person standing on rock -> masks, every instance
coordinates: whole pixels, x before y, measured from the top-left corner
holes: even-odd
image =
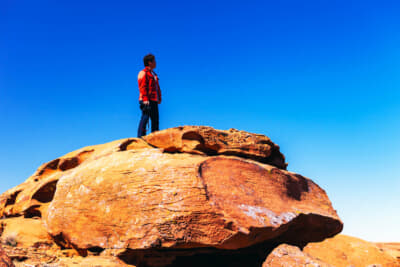
[[[159,129],[159,115],[158,106],[161,102],[161,91],[159,86],[158,77],[154,71],[153,71],[156,67],[156,63],[155,56],[151,54],[147,54],[143,59],[144,64],[145,68],[139,72],[138,76],[139,96],[139,102],[140,108],[142,112],[141,118],[138,129],[138,137],[146,136],[146,126],[150,117],[151,121],[151,132],[158,131]]]

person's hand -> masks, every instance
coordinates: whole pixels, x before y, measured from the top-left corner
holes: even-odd
[[[144,106],[145,105],[149,105],[150,104],[149,101],[143,101]]]

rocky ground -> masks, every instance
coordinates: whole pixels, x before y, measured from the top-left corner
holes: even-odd
[[[16,266],[254,266],[368,266],[398,266],[396,244],[373,244],[357,239],[340,235],[343,225],[324,190],[310,179],[286,170],[285,159],[278,146],[265,136],[232,129],[223,131],[201,126],[187,126],[173,128],[151,134],[142,139],[128,138],[100,145],[85,147],[44,164],[22,184],[0,195],[1,239],[4,251],[0,255],[3,266],[11,266],[10,258]]]
[[[382,251],[388,254],[397,259],[397,260],[400,265],[400,242],[398,243],[375,243],[376,246]]]

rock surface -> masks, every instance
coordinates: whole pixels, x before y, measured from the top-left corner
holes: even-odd
[[[6,243],[13,245],[17,247],[31,247],[46,246],[50,247],[56,244],[48,233],[40,219],[25,218],[23,217],[14,217],[1,220],[3,231],[0,239],[3,244]]]
[[[6,253],[2,248],[0,245],[0,267],[14,267],[14,265],[10,258],[8,257]]]
[[[400,266],[400,265],[396,259],[388,253],[381,249],[373,243],[365,241],[361,239],[344,235],[338,235],[319,243],[309,243],[304,249],[304,251],[313,257],[329,263],[337,267],[360,266],[370,266],[391,267]]]
[[[110,261],[123,260],[126,264],[153,266],[165,266],[169,264],[184,266],[195,258],[198,263],[212,258],[218,261],[233,259],[237,262],[254,260],[246,266],[260,266],[269,250],[281,243],[303,246],[310,242],[321,241],[340,232],[343,225],[332,206],[324,190],[309,179],[286,170],[285,160],[278,147],[268,137],[236,130],[222,131],[207,127],[192,127],[187,126],[169,129],[151,134],[142,139],[130,138],[77,150],[43,165],[24,183],[0,195],[0,214],[3,218],[4,237],[13,232],[24,233],[16,243],[26,247],[45,246],[51,249],[59,248],[63,251],[72,250],[82,256],[94,256],[109,257]],[[28,228],[37,224],[38,233],[33,234],[26,233],[14,225],[19,220]]]
[[[289,267],[294,266],[292,267],[298,266],[321,267],[335,267],[322,261],[312,257],[306,253],[302,252],[299,247],[282,244],[276,248],[271,252],[262,266],[263,267]]]
[[[266,135],[249,133],[244,131],[239,131],[235,129],[231,129],[227,131],[220,130],[216,130],[210,127],[200,126],[184,126],[169,129],[164,131],[158,131],[142,138],[154,147],[162,148],[168,152],[183,152],[204,155],[232,155],[244,158],[248,158],[275,166],[282,169],[286,169],[287,165],[278,145],[273,143]]]
[[[376,246],[381,250],[397,259],[400,267],[400,243],[375,243]]]

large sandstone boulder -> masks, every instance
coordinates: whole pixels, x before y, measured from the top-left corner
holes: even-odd
[[[336,237],[330,238],[318,243],[310,243],[304,248],[304,252],[314,257],[329,263],[337,267],[346,267],[351,266],[370,267],[374,266],[387,267],[398,267],[400,264],[391,254],[384,250],[379,248],[376,244],[357,238],[344,235],[337,235]]]
[[[186,126],[169,129],[154,133],[141,139],[131,138],[80,149],[43,165],[26,182],[0,195],[0,215],[6,218],[15,217],[40,221],[52,239],[60,248],[76,250],[81,256],[92,255],[115,256],[129,264],[151,266],[164,266],[171,264],[187,266],[188,257],[201,263],[201,255],[207,255],[207,260],[213,255],[225,255],[225,259],[234,258],[238,255],[250,255],[255,259],[246,266],[260,266],[265,259],[267,252],[281,242],[303,247],[309,242],[321,241],[340,232],[343,225],[332,206],[324,190],[306,177],[287,171],[283,156],[276,145],[265,136],[235,130],[221,131],[208,127],[190,127]]]

